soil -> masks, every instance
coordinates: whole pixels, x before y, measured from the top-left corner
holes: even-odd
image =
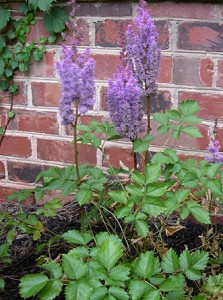
[[[25,274],[38,273],[41,269],[36,266],[37,259],[41,256],[42,258],[51,256],[53,259],[58,257],[61,253],[65,253],[69,250],[67,244],[56,241],[50,245],[49,241],[53,236],[57,236],[71,229],[76,229],[80,228],[79,216],[79,209],[73,201],[65,204],[62,208],[58,210],[57,216],[49,218],[41,217],[41,222],[43,223],[44,229],[40,239],[36,241],[33,241],[32,237],[27,234],[18,234],[13,242],[10,252],[12,260],[12,264],[3,264],[2,273],[5,280],[5,291],[0,294],[0,300],[18,300],[22,299],[18,293],[18,287],[20,278]],[[172,234],[169,230],[169,234],[163,234],[163,242],[166,248],[174,248],[179,254],[187,247],[189,250],[196,249],[201,245],[201,240],[199,236],[206,232],[207,228],[192,221],[180,222],[181,229]],[[7,210],[12,216],[21,208],[21,204],[11,203],[6,202],[0,205],[0,211]],[[32,213],[37,209],[37,205],[24,205],[23,210],[27,213]],[[47,242],[49,247],[45,247],[40,253],[36,253],[36,247]],[[5,237],[0,235],[0,245],[5,243]],[[66,298],[62,294],[55,299],[58,300],[63,300]],[[98,225],[97,230],[99,232],[104,230]],[[223,232],[223,228],[218,227],[217,230]],[[171,229],[171,223],[169,229]]]

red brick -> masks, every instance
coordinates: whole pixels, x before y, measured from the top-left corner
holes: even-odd
[[[219,60],[218,63],[218,71],[217,86],[219,87],[223,87],[223,60]]]
[[[219,140],[221,148],[220,147],[220,152],[223,152],[223,128],[217,128],[216,131],[216,136],[217,140]]]
[[[51,77],[49,78],[55,77],[55,69],[54,56],[54,52],[52,51],[48,51],[47,53],[46,51],[41,61],[37,63],[38,62],[33,61],[30,67],[30,70],[28,75],[32,77],[32,76],[37,77]]]
[[[184,18],[207,19],[211,19],[215,18],[215,9],[214,5],[205,3],[177,3],[170,1],[164,1],[166,2],[158,3],[150,3],[149,6],[150,12],[153,17],[169,17]]]
[[[16,182],[27,183],[31,183],[35,182],[35,180],[38,174],[43,171],[47,169],[48,167],[46,166],[35,164],[23,162],[8,161],[7,163],[8,173],[8,177],[10,181]]]
[[[37,20],[36,24],[30,26],[30,31],[27,36],[26,39],[26,40],[28,43],[32,43],[32,41],[39,41],[41,36],[49,37],[50,34],[47,32],[42,19],[37,19]]]
[[[79,118],[79,122],[77,123],[82,124],[86,124],[86,125],[90,124],[91,121],[95,120],[99,123],[102,123],[104,120],[104,118],[99,116],[92,116],[84,115]],[[73,136],[74,130],[73,131],[73,126],[71,125],[66,125],[65,128],[66,134],[70,136]]]
[[[113,75],[116,71],[117,73],[117,65],[120,64],[119,57],[115,55],[105,54],[95,54],[97,55],[93,55],[93,57],[96,61],[96,79],[101,80],[106,80],[109,78],[113,78]]]
[[[178,36],[178,48],[186,50],[197,50],[208,51],[223,52],[223,45],[222,41],[223,37],[223,26],[217,23],[187,22],[183,22],[179,25]]]
[[[169,133],[165,134],[161,134],[157,133],[157,127],[159,126],[156,122],[152,121],[151,124],[152,130],[152,134],[156,136],[156,139],[150,144],[157,146],[163,146],[166,144],[167,147],[170,147],[181,150],[206,150],[208,146],[209,141],[208,136],[208,127],[204,125],[198,125],[199,130],[200,130],[204,137],[200,138],[196,138],[190,137],[184,134],[181,135],[179,139],[174,139]]]
[[[5,167],[3,162],[1,160],[0,162],[0,180],[5,178]]]
[[[77,16],[89,16],[108,17],[117,17],[128,16],[132,16],[132,7],[131,3],[126,3],[118,2],[114,3],[81,3],[79,8],[76,13]]]
[[[31,83],[32,95],[33,105],[38,106],[57,107],[59,106],[59,100],[61,97],[61,85],[60,83],[40,82],[33,82]]]
[[[18,110],[14,111],[16,112],[14,119],[10,121],[10,128],[14,130],[29,132],[34,132],[50,134],[58,134],[58,128],[57,115],[56,113],[48,112],[42,112],[26,110]]]
[[[16,105],[26,105],[27,103],[27,83],[25,82],[19,82],[15,80],[14,82],[16,85],[17,83],[19,87],[18,94],[14,95],[13,96],[13,103]],[[10,99],[8,94],[7,93],[3,93],[1,89],[0,92],[0,99],[1,103],[10,103]]]
[[[179,97],[180,101],[189,99],[192,100],[196,100],[200,106],[202,108],[198,111],[197,115],[203,119],[213,120],[214,121],[217,117],[217,119],[222,118],[223,112],[223,106],[222,95],[220,94],[199,93],[197,92],[187,92],[183,91],[179,93]]]
[[[181,85],[195,86],[198,87],[206,86],[210,86],[212,85],[213,73],[213,63],[211,59],[201,59],[193,57],[175,57],[174,59],[173,78],[173,83]]]
[[[17,189],[8,187],[0,186],[0,202],[6,201],[8,196],[12,193],[16,191],[20,191]],[[1,211],[1,206],[0,209]]]
[[[120,162],[121,160],[124,164],[124,165],[131,169],[134,167],[134,161],[131,149],[126,149],[110,146],[112,147],[106,147],[105,149],[103,161],[103,166],[106,167],[112,167],[116,168],[120,167],[119,161]]]
[[[102,87],[100,91],[100,109],[108,111],[106,110],[108,110],[106,101],[106,97],[108,88],[106,87]]]
[[[19,157],[28,157],[32,154],[31,143],[29,139],[25,137],[11,136],[5,136],[2,143],[0,150],[0,155],[12,156]]]
[[[171,83],[172,79],[172,58],[167,56],[162,56],[161,61],[161,65],[160,74],[158,78],[158,82],[163,83]]]
[[[132,21],[109,20],[104,20],[106,21],[101,21],[97,22],[96,27],[96,46],[107,47],[121,47],[121,46],[123,42],[121,33],[125,34],[128,24]],[[159,45],[163,50],[169,48],[169,23],[168,23],[164,21],[157,21],[156,24],[157,29],[159,36]]]
[[[55,140],[38,139],[37,142],[37,148],[38,158],[43,160],[50,161],[64,162],[69,163],[73,163],[75,162],[74,157],[74,147],[72,143],[67,141]],[[87,163],[92,165],[96,164],[96,149],[92,148],[90,145],[83,145],[79,144],[79,163]]]
[[[214,62],[209,58],[205,58],[200,60],[200,76],[201,82],[202,82],[204,86],[211,87],[213,82],[214,68]]]

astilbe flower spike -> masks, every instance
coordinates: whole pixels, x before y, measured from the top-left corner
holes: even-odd
[[[220,154],[219,151],[221,147],[219,141],[214,138],[212,138],[212,143],[208,148],[208,150],[210,154],[210,155],[211,156],[205,157],[205,161],[206,160],[212,163],[223,163],[223,155]]]
[[[149,13],[146,2],[144,0],[140,0],[140,5],[137,10],[137,15],[134,21],[137,26],[137,31],[135,32],[132,25],[129,25],[126,34],[127,43],[126,46],[126,58],[128,62],[131,66],[135,76],[142,89],[142,95],[148,96],[156,92],[157,88],[156,80],[159,74],[160,66],[161,51],[158,45],[158,34],[156,30],[154,22]]]
[[[130,67],[118,66],[118,70],[114,77],[114,80],[109,79],[109,86],[107,94],[107,103],[109,112],[113,123],[118,134],[123,137],[128,138],[132,141],[134,141],[140,132],[141,132],[145,129],[145,125],[143,121],[143,108],[140,99],[140,89],[137,84],[137,82]]]
[[[74,110],[73,108],[75,101],[78,101],[78,110],[80,114],[85,114],[88,110],[93,108],[94,102],[94,91],[95,63],[94,59],[90,58],[90,53],[89,49],[85,50],[82,54],[78,56],[77,44],[74,42],[71,48],[63,45],[62,52],[61,61],[56,63],[56,68],[60,77],[62,84],[62,97],[60,100],[60,106],[59,111],[63,126],[64,125],[69,124],[73,124],[75,120]]]

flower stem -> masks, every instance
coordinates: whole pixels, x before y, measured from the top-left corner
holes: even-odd
[[[151,130],[151,124],[150,119],[151,115],[150,106],[150,95],[148,95],[147,100],[147,134],[149,134]],[[145,159],[145,166],[148,162],[149,164],[149,148],[146,152]]]
[[[75,119],[74,126],[73,124],[74,130],[74,135],[73,133],[74,141],[74,153],[75,163],[77,178],[78,185],[80,185],[81,181],[79,170],[79,162],[78,157],[79,151],[78,153],[77,136],[77,124],[79,115],[78,110],[78,101],[76,98],[75,103],[75,115],[76,113]]]

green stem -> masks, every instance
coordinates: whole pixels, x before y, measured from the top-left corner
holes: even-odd
[[[150,119],[151,115],[150,104],[150,95],[148,95],[147,100],[147,134],[149,134],[151,130],[151,124]],[[146,152],[145,161],[145,166],[148,162],[149,164],[149,148]]]
[[[73,133],[74,141],[74,151],[75,165],[77,177],[78,186],[79,185],[81,184],[81,180],[79,170],[79,165],[78,156],[79,152],[78,152],[77,135],[77,124],[79,115],[78,110],[78,101],[76,98],[75,105],[75,121],[73,126],[74,128],[74,135]]]

